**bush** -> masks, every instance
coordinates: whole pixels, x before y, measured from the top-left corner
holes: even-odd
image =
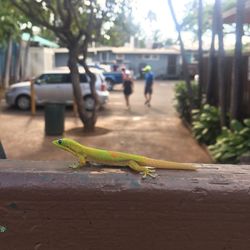
[[[212,155],[215,160],[220,163],[238,163],[239,161],[240,156],[250,151],[250,119],[245,119],[242,123],[238,121],[234,120],[231,121],[231,129],[229,129],[225,127],[222,128],[222,134],[217,137],[216,144],[209,146],[208,148]]]
[[[207,145],[214,144],[216,141],[217,136],[221,133],[220,122],[220,113],[218,109],[219,108],[206,104],[199,110],[192,110],[192,132],[195,138],[201,143],[203,143]]]
[[[175,97],[176,103],[175,107],[181,118],[185,120],[189,123],[191,122],[191,114],[189,114],[190,104],[190,102],[188,96],[188,92],[187,87],[185,82],[180,82],[175,85]],[[193,98],[194,106],[193,108],[197,109],[199,104],[198,101],[198,85],[196,82],[192,82],[191,84],[193,92]]]

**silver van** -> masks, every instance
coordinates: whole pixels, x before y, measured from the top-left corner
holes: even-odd
[[[64,103],[67,105],[73,105],[73,88],[71,82],[69,69],[66,67],[60,67],[53,70],[44,72],[40,75],[34,80],[35,96],[35,100],[37,105],[42,105],[48,102],[57,102]],[[5,98],[8,105],[11,106],[16,106],[22,110],[26,110],[30,108],[31,102],[31,96],[30,81],[25,81],[27,82],[23,82],[12,84],[6,92]],[[94,105],[94,100],[91,94],[89,83],[90,80],[83,68],[79,68],[80,74],[80,84],[84,101],[85,101],[85,106],[87,110],[93,109]],[[90,70],[95,74],[96,78],[95,86],[99,100],[100,106],[104,106],[108,100],[109,96],[109,92],[107,91],[107,87],[104,76],[100,70]]]

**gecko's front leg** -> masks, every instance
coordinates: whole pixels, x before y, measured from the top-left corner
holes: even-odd
[[[154,178],[156,177],[155,170],[153,167],[148,167],[139,165],[137,162],[131,160],[131,161],[128,162],[128,166],[135,171],[140,172],[142,175],[143,173],[143,178],[147,178],[145,177],[150,176]]]
[[[87,162],[86,159],[86,157],[84,156],[79,156],[78,154],[78,162],[76,163],[71,164],[69,167],[74,169],[78,169],[85,166]]]

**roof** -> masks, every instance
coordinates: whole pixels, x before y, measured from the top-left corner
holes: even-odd
[[[89,47],[88,52],[93,53],[109,51],[115,54],[180,54],[180,52],[179,48],[173,46],[173,47],[167,49],[167,48],[156,49],[138,48],[117,47],[100,47],[90,48]],[[68,53],[68,49],[66,48],[58,48],[53,51],[56,53]]]
[[[153,49],[143,48],[137,48],[119,47],[99,47],[95,48],[89,48],[89,52],[108,51],[110,51],[114,53],[115,54],[179,54],[180,52],[180,50],[175,48],[168,48],[170,49],[164,48]]]
[[[236,11],[237,13],[236,7],[234,7],[224,12],[222,16],[223,16],[223,22],[228,24],[235,23],[236,21]],[[250,0],[246,0],[245,2],[244,13],[244,23],[249,24],[250,24]]]
[[[28,33],[23,33],[22,36],[22,40],[26,41],[30,40],[34,42],[36,42],[41,46],[43,46],[53,48],[59,48],[59,45],[53,42],[39,36],[35,35],[30,38],[30,34]]]

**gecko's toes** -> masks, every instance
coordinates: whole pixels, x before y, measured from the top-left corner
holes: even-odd
[[[152,177],[153,178],[154,178],[158,175],[154,173],[156,172],[154,168],[150,167],[146,167],[144,171],[141,172],[141,174],[143,174],[142,178],[144,179],[148,176]]]
[[[151,178],[156,178],[157,176],[157,174],[145,173],[141,173],[143,174],[142,178],[144,179],[148,176],[153,177]]]
[[[155,170],[155,168],[154,167],[146,166],[144,167],[150,170]]]
[[[151,176],[152,178],[156,178],[157,176],[156,172],[155,174],[151,174],[151,173],[147,175]]]
[[[69,165],[69,168],[75,169],[79,169],[81,167],[79,163],[73,163]]]

